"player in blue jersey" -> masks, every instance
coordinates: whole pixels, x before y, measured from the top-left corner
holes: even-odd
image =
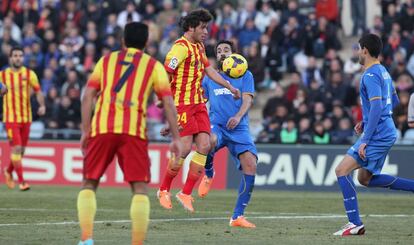
[[[240,90],[242,94],[242,100],[234,100],[231,92],[227,89],[211,80],[211,79],[205,76],[202,84],[206,98],[210,103],[210,110],[209,114],[212,130],[211,144],[213,149],[208,156],[205,168],[206,174],[200,183],[199,190],[199,197],[205,197],[210,188],[214,174],[213,165],[214,154],[220,149],[226,146],[234,159],[238,168],[243,172],[238,193],[238,197],[234,211],[230,221],[230,226],[234,226],[246,228],[255,228],[254,224],[246,220],[243,215],[245,207],[248,205],[254,185],[256,171],[257,155],[257,151],[253,140],[249,133],[248,112],[252,104],[254,93],[254,80],[251,72],[247,71],[241,78],[234,79],[221,72],[219,73],[236,88]],[[234,50],[232,42],[224,40],[218,42],[215,49],[218,66],[221,70],[223,60],[232,54]]]
[[[347,152],[347,153],[335,170],[340,188],[343,194],[345,210],[348,217],[349,222],[333,235],[340,235],[338,236],[353,235],[361,235],[365,233],[365,228],[360,218],[359,213],[356,190],[351,174],[352,171],[358,169],[358,179],[361,184],[368,187],[382,187],[397,190],[414,191],[414,181],[384,174],[380,174],[386,157],[397,138],[396,129],[392,117],[392,110],[400,102],[397,95],[390,76],[386,69],[380,64],[378,57],[382,49],[382,43],[380,38],[373,34],[366,34],[359,41],[359,63],[363,65],[365,70],[360,81],[360,93],[363,116],[363,120],[355,126],[355,133],[362,134],[360,138]]]

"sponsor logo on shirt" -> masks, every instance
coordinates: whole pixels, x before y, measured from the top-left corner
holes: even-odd
[[[232,95],[232,93],[226,88],[221,88],[217,89],[214,89],[214,92],[215,96],[224,95]]]
[[[177,68],[178,64],[178,58],[174,57],[170,60],[170,61],[168,65],[169,68],[175,70]]]

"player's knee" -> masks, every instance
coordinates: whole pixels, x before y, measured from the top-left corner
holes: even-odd
[[[257,164],[256,163],[257,159],[256,158],[253,154],[249,153],[245,156],[240,157],[240,160],[242,165],[243,173],[250,175],[255,175],[256,173]]]
[[[17,154],[22,154],[23,152],[23,147],[21,146],[14,146],[12,150],[12,153]]]
[[[211,148],[210,150],[214,149],[216,145],[217,140],[217,136],[214,134],[212,134],[210,138],[210,148]]]
[[[191,146],[188,146],[190,147],[184,145],[182,149],[181,157],[185,159],[190,153],[191,151]]]
[[[199,144],[198,143],[197,151],[202,154],[206,155],[210,152],[211,146],[210,141],[205,141],[207,142],[203,142]]]
[[[358,175],[358,180],[360,184],[364,186],[368,186],[370,181],[370,178],[366,178],[366,176]]]
[[[346,174],[343,168],[339,165],[335,168],[335,171],[337,177],[338,177],[346,175]]]
[[[246,164],[243,168],[243,173],[246,174],[251,175],[255,175],[256,173],[256,164],[254,164],[248,163],[250,164]]]

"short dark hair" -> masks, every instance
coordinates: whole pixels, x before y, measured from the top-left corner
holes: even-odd
[[[232,54],[234,51],[235,53],[234,45],[232,41],[228,40],[221,40],[219,41],[218,41],[214,48],[215,54],[217,53],[217,49],[220,44],[228,44],[230,46]]]
[[[180,25],[183,31],[186,32],[190,29],[188,28],[193,28],[197,27],[201,23],[206,23],[212,20],[214,18],[213,17],[209,11],[205,9],[202,8],[191,11],[187,16],[181,18],[180,23]]]
[[[147,25],[141,22],[131,22],[127,24],[126,23],[124,30],[124,42],[126,47],[130,47],[139,49],[143,49],[145,46],[147,42],[149,33]]]
[[[365,34],[359,41],[359,42],[361,49],[366,48],[371,56],[375,58],[378,58],[382,50],[383,46],[382,42],[380,37],[374,34],[370,33],[369,34]]]
[[[15,46],[11,48],[9,55],[9,57],[11,57],[14,51],[20,51],[24,53],[24,49],[20,46]]]

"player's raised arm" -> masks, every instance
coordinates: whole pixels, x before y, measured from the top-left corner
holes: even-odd
[[[205,71],[207,75],[208,76],[214,81],[217,83],[230,90],[232,93],[235,99],[239,99],[241,96],[240,90],[237,90],[239,89],[233,87],[230,83],[221,76],[219,74],[215,69],[210,66],[209,66],[205,68]]]

